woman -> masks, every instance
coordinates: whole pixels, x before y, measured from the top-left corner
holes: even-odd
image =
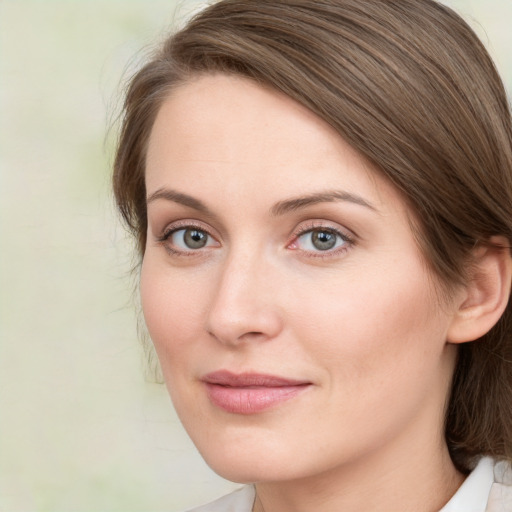
[[[142,264],[140,282],[143,311],[174,405],[187,431],[209,465],[223,477],[251,485],[198,511],[481,511],[512,510],[510,463],[512,459],[512,342],[510,294],[512,267],[512,129],[506,94],[491,60],[470,28],[450,10],[430,0],[222,0],[205,10],[165,43],[162,49],[132,80],[126,97],[124,121],[115,164],[114,188],[119,209],[136,236]]]

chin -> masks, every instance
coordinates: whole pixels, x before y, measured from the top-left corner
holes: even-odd
[[[324,471],[337,462],[333,458],[331,449],[326,453],[322,450],[307,450],[299,443],[287,442],[286,436],[273,436],[266,429],[258,435],[252,432],[239,433],[239,437],[231,436],[229,442],[225,436],[222,440],[214,436],[199,440],[192,437],[200,453],[210,468],[220,476],[230,481],[243,484],[265,482],[281,482],[304,479]]]
[[[202,454],[206,462],[213,471],[223,478],[230,481],[243,484],[253,483],[267,481],[278,481],[289,480],[299,477],[290,473],[291,464],[283,465],[283,461],[270,460],[264,455],[260,454],[257,459],[244,453],[239,454],[233,453],[226,456],[214,457]]]
[[[297,451],[288,446],[282,441],[278,447],[271,439],[262,439],[258,436],[240,432],[238,435],[218,437],[214,435],[199,438],[193,435],[191,437],[204,460],[213,471],[222,477],[233,482],[242,483],[252,483],[264,481],[276,481],[292,479],[298,477],[296,464],[297,460]],[[296,456],[290,457],[290,451],[294,452]],[[227,441],[226,437],[232,438]]]

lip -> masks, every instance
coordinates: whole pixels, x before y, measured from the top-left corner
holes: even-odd
[[[230,413],[247,415],[259,413],[276,406],[297,396],[302,393],[312,385],[310,381],[290,379],[267,374],[251,373],[242,373],[238,374],[225,370],[220,370],[206,375],[201,379],[205,384],[209,400],[218,407]]]

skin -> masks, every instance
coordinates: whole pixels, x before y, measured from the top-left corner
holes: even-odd
[[[457,351],[446,339],[460,301],[440,302],[434,286],[437,281],[425,264],[409,225],[413,216],[396,190],[319,118],[290,99],[242,78],[217,75],[199,77],[175,89],[160,109],[150,137],[147,156],[148,239],[140,281],[144,315],[177,413],[205,460],[220,475],[238,482],[257,482],[256,511],[437,511],[449,500],[463,479],[451,463],[443,435],[443,415]],[[226,412],[208,400],[203,375],[222,369],[270,374],[311,383],[303,393],[260,413],[247,415]],[[208,241],[204,247],[189,248],[183,236],[190,225]],[[321,251],[313,242],[313,233],[335,236],[335,247]],[[324,193],[316,202],[289,200]],[[336,190],[336,199],[324,194]]]

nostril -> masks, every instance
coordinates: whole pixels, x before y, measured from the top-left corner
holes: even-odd
[[[216,297],[214,303],[212,303],[205,317],[205,329],[212,338],[227,345],[252,341],[257,342],[275,338],[279,333],[282,327],[282,319],[278,308],[268,298],[257,295],[249,295],[243,291],[242,286],[234,286],[228,287],[227,283]],[[233,276],[230,274],[231,284],[233,286]]]
[[[273,337],[271,333],[267,334],[263,331],[250,331],[244,332],[226,331],[212,329],[208,329],[208,334],[215,340],[224,344],[236,346],[245,342],[252,342],[263,341],[266,339],[270,339]]]

